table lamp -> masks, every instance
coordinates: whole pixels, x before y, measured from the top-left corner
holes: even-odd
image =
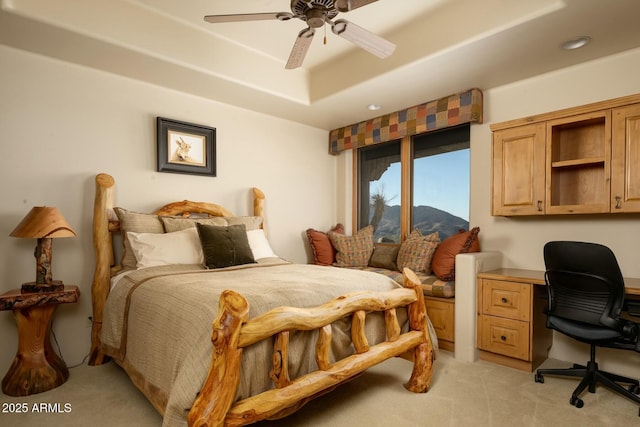
[[[67,222],[57,208],[44,206],[45,207],[34,207],[30,211],[10,234],[11,237],[26,238],[37,238],[37,243],[34,255],[36,259],[36,281],[22,284],[21,289],[22,293],[59,291],[64,289],[64,284],[60,281],[56,281],[52,280],[51,264],[52,254],[52,238],[75,237],[76,233]]]

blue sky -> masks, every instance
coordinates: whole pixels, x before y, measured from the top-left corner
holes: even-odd
[[[414,164],[414,192],[413,199],[416,206],[422,205],[431,206],[443,210],[469,221],[469,184],[470,180],[469,169],[469,160],[470,150],[467,149],[420,158]],[[379,180],[371,183],[371,194],[375,193],[378,188],[382,185],[389,205],[400,205],[400,162],[389,167]]]

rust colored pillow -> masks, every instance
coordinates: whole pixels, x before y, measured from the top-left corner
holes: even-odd
[[[332,265],[336,260],[336,251],[329,238],[327,233],[315,230],[315,229],[310,228],[305,231],[311,246],[314,258],[314,264],[321,265]],[[340,234],[344,234],[344,226],[339,223],[329,231],[335,232]]]
[[[432,271],[440,280],[447,281],[451,281],[455,280],[455,258],[457,254],[479,252],[480,248],[478,239],[479,227],[475,227],[468,231],[460,230],[460,232],[451,236],[440,243],[435,252],[432,262]]]

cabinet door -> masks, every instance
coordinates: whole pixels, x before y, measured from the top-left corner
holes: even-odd
[[[640,104],[636,104],[613,110],[611,185],[611,206],[610,211],[614,213],[629,212],[640,212]]]
[[[454,323],[455,319],[454,310],[454,304],[449,302],[436,301],[436,300],[425,298],[425,304],[429,318],[436,332],[437,338],[453,342],[454,340]]]
[[[510,216],[515,215],[544,215],[545,170],[545,123],[541,123],[494,131],[493,136],[493,180],[492,215]]]

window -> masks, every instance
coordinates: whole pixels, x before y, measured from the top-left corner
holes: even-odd
[[[401,139],[391,142],[363,148],[358,151],[359,163],[359,190],[358,229],[370,224],[374,226],[374,242],[400,242],[401,228],[400,202],[401,188]]]
[[[442,240],[463,228],[469,229],[469,205],[470,125],[466,125],[414,136],[358,149],[356,171],[358,184],[357,227],[361,228],[370,224],[374,226],[374,238],[376,242],[398,242],[414,228],[418,228],[423,235],[438,231]]]

